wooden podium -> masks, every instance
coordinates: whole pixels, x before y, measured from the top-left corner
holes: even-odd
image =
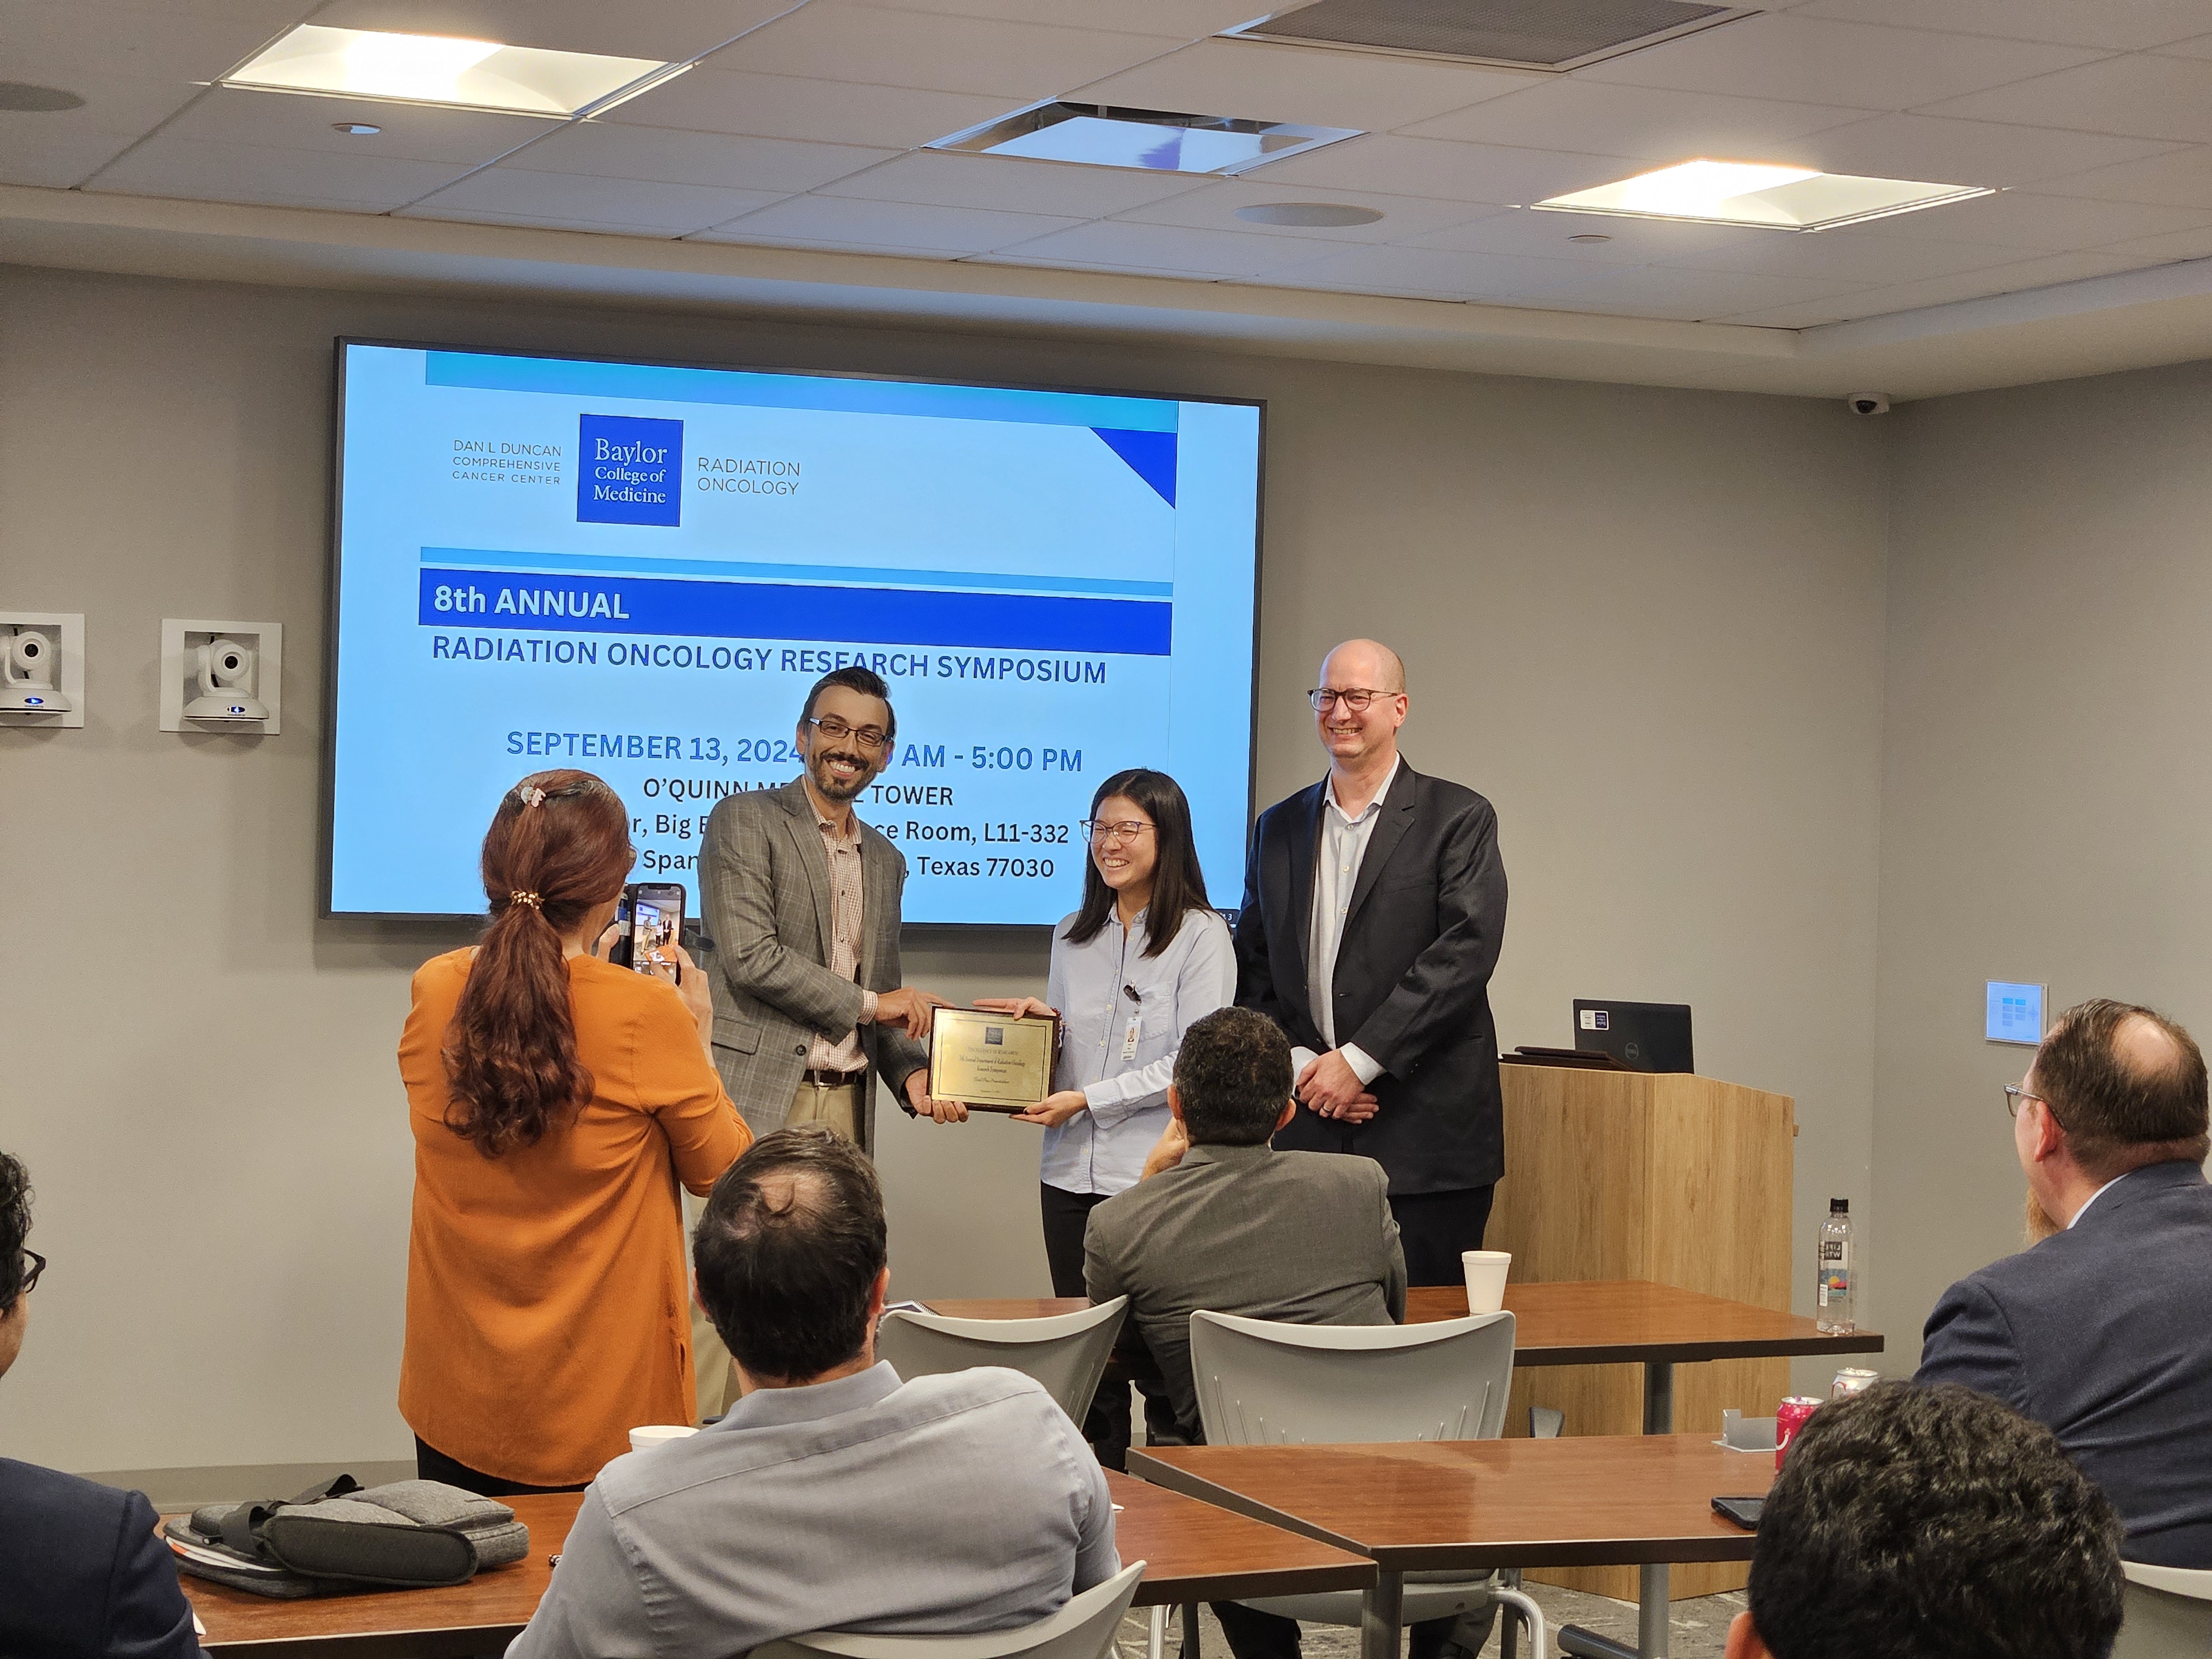
[[[1795,1121],[1792,1098],[1702,1077],[1508,1064],[1502,1065],[1506,1168],[1486,1243],[1513,1253],[1512,1282],[1620,1279],[1650,1280],[1786,1312],[1789,1309]],[[1644,1431],[1643,1367],[1626,1364],[1518,1370],[1509,1407],[1507,1433],[1525,1436],[1531,1404],[1560,1410],[1565,1435],[1632,1435]],[[1719,1435],[1724,1407],[1770,1416],[1790,1389],[1788,1359],[1729,1359],[1681,1367],[1674,1401],[1675,1431]],[[1624,1600],[1637,1599],[1637,1569],[1607,1567],[1530,1571],[1529,1577]],[[1669,1594],[1680,1599],[1743,1587],[1747,1569],[1737,1564],[1677,1565]]]

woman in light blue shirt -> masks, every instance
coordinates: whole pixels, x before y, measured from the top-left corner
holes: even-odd
[[[1183,790],[1164,772],[1136,768],[1109,777],[1092,799],[1083,904],[1054,929],[1046,1000],[984,1000],[978,1006],[1002,1012],[1056,1012],[1063,1022],[1055,1080],[1056,1092],[1014,1120],[1044,1125],[1041,1197],[1046,1253],[1055,1295],[1084,1296],[1084,1233],[1091,1209],[1136,1182],[1146,1155],[1169,1123],[1164,1096],[1183,1033],[1194,1020],[1233,1001],[1237,972],[1228,926],[1209,906]],[[1121,1446],[1129,1437],[1125,1409],[1115,1413]]]

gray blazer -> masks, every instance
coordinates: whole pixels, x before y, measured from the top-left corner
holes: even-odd
[[[1373,1161],[1300,1151],[1278,1151],[1262,1145],[1192,1146],[1181,1163],[1104,1201],[1090,1213],[1085,1240],[1085,1287],[1094,1303],[1125,1294],[1131,1298],[1123,1344],[1137,1340],[1157,1365],[1187,1439],[1201,1438],[1188,1355],[1188,1316],[1201,1310],[1304,1324],[1374,1325],[1401,1322],[1406,1310],[1407,1273],[1382,1168]]]
[[[884,993],[901,987],[900,905],[907,865],[896,846],[866,824],[860,824],[864,930],[857,982],[840,979],[830,971],[833,896],[825,849],[802,781],[775,788],[732,793],[717,805],[707,823],[699,863],[704,921],[715,945],[709,969],[714,1000],[714,1056],[725,1088],[757,1136],[782,1126],[806,1066],[806,1056],[815,1033],[835,1040],[854,1029],[864,1005],[863,988]],[[906,1078],[927,1062],[926,1050],[896,1026],[871,1023],[859,1027],[866,1058],[903,1106]],[[862,1145],[874,1146],[874,1099],[872,1088],[864,1090]]]

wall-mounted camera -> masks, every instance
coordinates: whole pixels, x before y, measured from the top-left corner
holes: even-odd
[[[75,728],[83,727],[83,620],[81,614],[0,611],[0,725]]]
[[[162,624],[162,670],[161,729],[167,731],[228,731],[271,735],[279,732],[282,624],[165,619]]]

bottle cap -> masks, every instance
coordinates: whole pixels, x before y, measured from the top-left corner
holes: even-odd
[[[1832,1198],[1829,1207],[1831,1214],[1848,1214],[1848,1200],[1844,1198]]]

